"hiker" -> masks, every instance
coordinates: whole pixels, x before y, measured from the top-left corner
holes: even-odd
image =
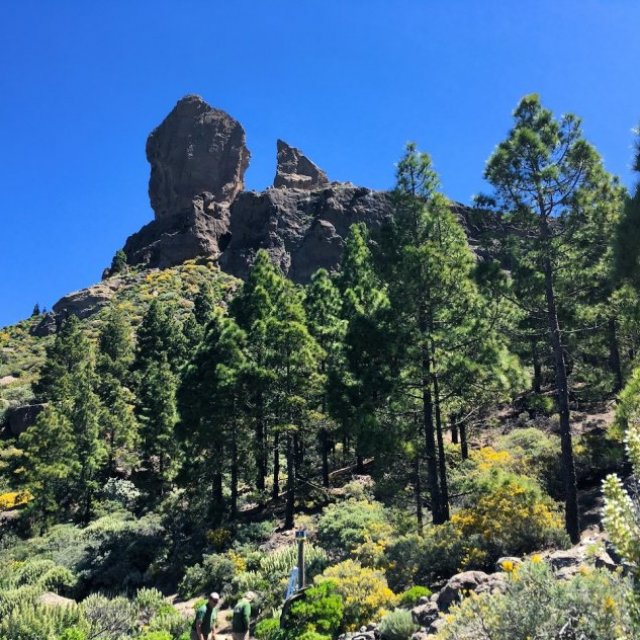
[[[233,610],[232,625],[232,636],[233,640],[248,640],[249,637],[250,623],[252,612],[251,604],[256,601],[256,593],[248,591],[243,598],[239,600]]]
[[[215,629],[217,621],[218,609],[218,605],[220,601],[219,593],[213,592],[209,595],[207,603],[198,608],[196,612],[196,617],[193,623],[191,631],[191,640],[213,640],[215,636]]]

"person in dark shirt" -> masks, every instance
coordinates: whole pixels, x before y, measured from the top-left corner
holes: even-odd
[[[232,625],[232,636],[233,640],[248,640],[249,637],[250,623],[252,612],[252,604],[256,599],[256,593],[248,591],[243,598],[238,601],[233,610]]]
[[[206,604],[198,608],[196,612],[196,617],[192,625],[191,634],[191,640],[213,640],[215,636],[215,630],[218,612],[218,606],[220,601],[220,597],[218,593],[212,592],[209,596]]]

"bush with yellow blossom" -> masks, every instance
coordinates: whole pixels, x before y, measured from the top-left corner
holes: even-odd
[[[638,637],[639,628],[635,626],[627,603],[632,587],[627,579],[605,570],[594,570],[566,581],[556,579],[550,567],[538,559],[511,568],[507,574],[505,594],[472,594],[452,609],[446,619],[446,624],[435,638],[439,640],[522,640],[528,638],[587,638],[597,640],[630,640]]]
[[[478,536],[483,546],[490,556],[503,555],[515,555],[548,546],[566,544],[561,516],[552,500],[543,492],[535,481],[529,478],[498,469],[492,469],[479,477],[476,483],[474,494],[467,507],[460,510],[451,517],[451,524],[465,537]]]
[[[380,619],[388,610],[393,609],[397,602],[397,597],[389,588],[383,572],[372,568],[364,567],[358,562],[351,560],[346,560],[326,569],[321,575],[316,578],[317,584],[329,580],[335,584],[336,591],[342,597],[344,605],[343,627],[347,630],[353,630],[358,628],[362,625]]]

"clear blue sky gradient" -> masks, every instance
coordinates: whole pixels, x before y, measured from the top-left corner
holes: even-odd
[[[48,308],[63,294],[99,281],[102,270],[128,236],[152,218],[147,195],[148,167],[144,152],[146,137],[185,93],[196,93],[238,119],[245,127],[252,158],[246,179],[248,189],[261,189],[272,183],[275,167],[275,141],[279,137],[302,149],[333,178],[381,189],[393,186],[394,166],[407,140],[414,140],[433,157],[447,195],[464,203],[484,188],[482,174],[485,160],[510,127],[512,110],[521,96],[534,91],[557,113],[572,111],[583,117],[585,132],[604,157],[607,168],[631,186],[632,129],[640,120],[640,85],[638,78],[640,7],[638,0],[274,0],[270,2],[238,0],[111,0],[107,2],[6,0],[0,4],[0,327],[28,315],[36,301]]]

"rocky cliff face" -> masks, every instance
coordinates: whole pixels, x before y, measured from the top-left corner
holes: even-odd
[[[129,263],[164,268],[201,256],[219,258],[221,268],[233,275],[245,277],[258,249],[266,249],[287,276],[298,282],[306,282],[318,267],[334,270],[340,263],[344,237],[353,222],[363,222],[372,227],[378,227],[390,209],[387,195],[347,183],[330,183],[325,173],[299,150],[281,140],[277,141],[277,166],[274,186],[261,193],[243,192],[243,178],[250,156],[245,144],[245,134],[240,124],[223,112],[212,108],[197,96],[187,96],[180,101],[159,127],[152,132],[147,143],[147,157],[151,165],[149,193],[156,219],[126,240],[124,248]]]
[[[180,100],[166,118],[149,136],[146,147],[146,155],[151,167],[149,186],[149,198],[157,219],[169,217],[189,209],[194,198],[201,197],[210,205],[214,203],[229,204],[243,188],[244,174],[249,163],[250,155],[245,143],[245,131],[239,123],[223,111],[210,107],[200,96],[188,95]]]
[[[250,159],[242,126],[225,112],[210,107],[201,97],[190,95],[180,100],[166,118],[149,136],[146,149],[151,168],[149,195],[156,218],[126,240],[124,250],[129,264],[155,268],[166,268],[196,257],[215,258],[223,270],[242,279],[246,276],[258,250],[265,249],[286,275],[297,282],[308,282],[313,272],[322,267],[332,272],[340,265],[345,238],[351,224],[363,221],[369,228],[378,228],[391,212],[390,194],[344,183],[331,183],[324,172],[300,151],[279,139],[277,143],[277,167],[273,186],[260,193],[243,191],[244,175]],[[55,330],[57,320],[70,314],[86,317],[108,304],[116,278],[106,270],[104,283],[65,297],[54,306],[54,312],[44,319],[37,331],[47,333]],[[488,221],[462,205],[454,205],[454,210],[460,219],[477,254],[484,255],[476,240]]]

